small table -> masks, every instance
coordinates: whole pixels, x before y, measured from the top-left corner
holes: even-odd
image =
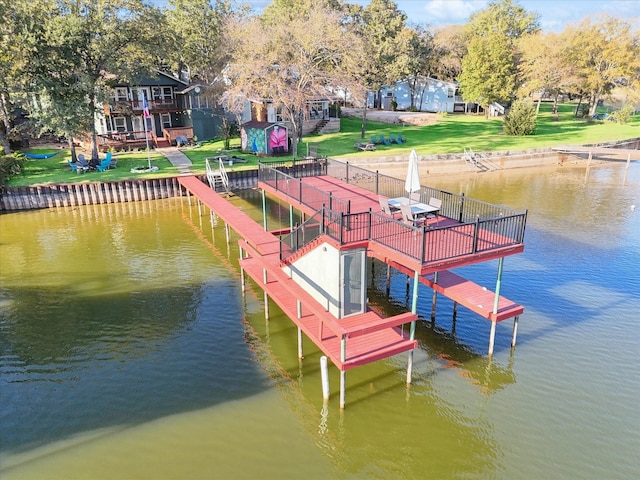
[[[439,208],[424,203],[416,202],[411,201],[408,197],[396,197],[388,200],[390,207],[400,210],[400,205],[409,205],[411,209],[411,213],[414,218],[419,217],[426,217],[430,214],[437,214]]]

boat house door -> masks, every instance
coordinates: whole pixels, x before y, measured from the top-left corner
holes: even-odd
[[[340,303],[341,307],[340,318],[350,315],[364,313],[366,306],[366,251],[363,249],[355,249],[341,252],[340,266],[341,284],[340,292],[341,296]]]

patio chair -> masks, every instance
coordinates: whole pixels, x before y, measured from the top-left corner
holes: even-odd
[[[111,162],[111,158],[109,157],[102,160],[101,160],[100,164],[96,165],[96,169],[101,172],[103,172],[108,169]]]
[[[402,143],[406,143],[407,141],[405,137],[403,137],[401,133],[399,133],[397,139],[398,137],[399,142]]]
[[[397,213],[400,211],[397,207],[393,207],[389,204],[387,199],[381,196],[378,197],[381,210],[382,212],[392,217]]]
[[[371,144],[372,142],[375,146],[376,145],[381,143],[375,135],[372,135],[371,138]]]
[[[434,197],[431,197],[428,204],[429,205],[438,209],[434,212],[427,215],[427,221],[429,217],[430,218],[435,218],[436,220],[436,226],[438,225],[439,219],[439,211],[442,205],[442,200]]]
[[[401,204],[400,207],[402,215],[402,220],[407,224],[415,227],[424,225],[425,219],[421,217],[422,218],[416,218],[413,214],[411,209],[411,205],[405,204]]]
[[[397,139],[396,134],[391,134],[389,138],[390,142],[393,143],[399,143]]]
[[[392,135],[392,136],[394,139],[395,143],[399,144],[403,144],[404,142],[404,141],[401,134],[399,134],[396,136]]]
[[[77,174],[77,164],[72,162],[69,159],[67,162],[71,169],[71,172],[76,172]]]
[[[390,146],[392,143],[390,139],[386,138],[383,135],[382,139],[383,143],[388,146]]]
[[[411,203],[420,203],[421,199],[421,194],[418,190],[418,192],[413,192],[409,193],[409,198]]]
[[[78,173],[84,173],[89,170],[90,166],[89,162],[86,160],[83,154],[78,154],[78,159],[76,163],[76,168]]]

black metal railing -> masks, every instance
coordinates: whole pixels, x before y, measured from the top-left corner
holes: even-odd
[[[284,261],[323,234],[328,236],[342,246],[366,241],[377,243],[407,256],[422,263],[436,262],[520,244],[524,234],[519,215],[490,220],[480,220],[443,227],[416,227],[372,211],[348,214],[323,207],[304,223],[298,226],[289,234],[281,238],[280,251],[280,259]]]
[[[349,213],[350,209],[350,201],[335,197],[330,193],[325,192],[302,181],[301,178],[290,175],[290,173],[297,173],[292,170],[288,173],[280,170],[281,167],[272,168],[272,163],[259,163],[258,179],[278,191],[290,197],[299,203],[308,207],[316,211],[320,209],[324,206],[333,211],[344,213]],[[316,169],[314,168],[299,168],[298,172],[302,171],[307,173]],[[310,173],[304,176],[317,176],[317,173]],[[318,166],[318,170],[322,170],[322,166]],[[284,167],[292,169],[296,167],[294,167]]]

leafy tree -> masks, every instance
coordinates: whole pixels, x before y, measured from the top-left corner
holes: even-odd
[[[638,35],[633,33],[628,22],[609,17],[605,17],[600,23],[592,24],[588,19],[584,21],[575,29],[569,31],[570,41],[567,51],[567,61],[575,65],[577,77],[576,89],[584,92],[588,95],[590,108],[589,115],[594,115],[599,101],[615,87],[620,84],[635,85],[640,77],[640,49]]]
[[[433,75],[442,80],[455,81],[462,71],[462,60],[467,52],[467,40],[464,31],[464,26],[460,25],[449,25],[449,26],[437,28],[434,33],[433,38],[434,51],[433,53],[436,60],[433,65]]]
[[[529,135],[533,133],[535,129],[537,113],[532,100],[527,98],[528,99],[518,100],[514,101],[510,109],[505,116],[503,123],[503,130],[505,134],[517,136]]]
[[[156,38],[160,17],[159,11],[140,0],[65,0],[55,1],[42,0],[46,5],[46,19],[36,24],[27,25],[29,30],[27,57],[23,71],[34,87],[31,107],[42,127],[62,128],[75,135],[81,128],[88,128],[92,136],[92,156],[96,161],[98,157],[95,127],[93,120],[95,110],[110,93],[114,76],[120,80],[131,80],[149,72],[157,65],[157,60],[151,52],[158,43]]]
[[[232,59],[225,72],[229,85],[225,98],[228,104],[242,100],[269,100],[280,107],[293,133],[293,155],[297,156],[297,143],[301,140],[303,115],[308,102],[315,98],[328,96],[330,89],[357,90],[360,64],[363,48],[359,37],[352,33],[343,22],[344,16],[342,12],[331,9],[325,1],[303,0],[286,0],[287,5],[296,4],[282,10],[282,16],[273,13],[272,9],[280,8],[282,2],[276,1],[265,12],[263,17],[233,19],[229,25],[229,38],[233,46]],[[287,28],[283,28],[283,22],[287,24]]]
[[[520,94],[525,97],[537,92],[538,98],[536,111],[539,111],[540,103],[544,95],[549,95],[554,99],[553,114],[557,117],[557,107],[559,95],[570,90],[576,79],[574,66],[566,59],[566,36],[553,33],[543,34],[539,32],[525,37],[520,41],[520,47],[523,53],[520,68],[520,73],[523,83],[520,87]]]
[[[228,0],[215,0],[214,5],[208,0],[168,0],[169,7],[165,12],[167,24],[165,42],[165,53],[164,58],[170,65],[172,70],[179,73],[187,72],[188,79],[211,85],[220,77],[220,73],[227,62],[227,57],[223,40],[224,21],[232,13]]]
[[[514,98],[516,89],[519,84],[517,67],[519,62],[520,53],[517,48],[518,39],[539,30],[537,16],[516,5],[510,0],[499,0],[492,3],[484,10],[473,15],[467,27],[467,33],[469,37],[468,51],[462,62],[462,72],[459,78],[464,98],[468,101],[479,102],[485,109],[485,114],[488,115],[488,105],[496,101],[509,101]]]

